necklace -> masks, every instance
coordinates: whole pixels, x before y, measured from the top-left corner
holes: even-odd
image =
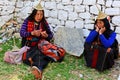
[[[34,30],[38,30],[39,28],[39,23],[35,22],[34,23]]]

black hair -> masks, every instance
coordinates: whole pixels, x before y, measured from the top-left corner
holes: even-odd
[[[103,18],[105,19],[101,19],[99,20],[103,21],[105,27],[108,31],[110,28],[110,24],[107,18]],[[97,23],[97,19],[95,22],[95,26]]]
[[[31,21],[35,21],[35,15],[36,15],[38,10],[34,9],[31,14],[26,18]],[[42,28],[45,30],[47,30],[47,24],[44,14],[44,10],[40,10],[43,12],[43,17],[41,21],[40,21],[44,27]]]
[[[33,21],[35,21],[35,15],[36,15],[38,10],[34,9],[30,15],[28,16],[28,20]],[[44,11],[45,10],[41,10],[43,13],[43,17],[41,21],[44,21],[45,20]]]
[[[107,17],[103,19],[99,19],[102,21],[103,21],[104,25],[106,29],[107,30],[103,33],[106,38],[109,38],[109,36],[113,31],[109,28],[111,28],[110,24],[107,18]],[[94,28],[95,30],[95,26],[97,23],[97,19],[94,24]]]

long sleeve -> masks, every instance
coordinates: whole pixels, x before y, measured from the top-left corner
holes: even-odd
[[[21,27],[20,32],[20,36],[23,37],[27,37],[31,35],[31,33],[29,32],[27,32],[27,25],[28,21],[29,20],[25,19]]]
[[[99,35],[100,40],[101,42],[104,46],[104,47],[108,48],[109,47],[113,44],[116,37],[116,33],[114,32],[112,33],[111,33],[109,38],[107,40],[103,34]]]
[[[92,30],[86,39],[87,44],[88,43],[91,43],[98,34],[99,33],[94,30]]]
[[[48,41],[53,38],[53,34],[48,24],[47,29],[47,31],[48,37],[46,38]]]

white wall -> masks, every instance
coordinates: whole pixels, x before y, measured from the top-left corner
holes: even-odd
[[[111,19],[111,27],[113,30],[115,26],[116,28],[117,38],[120,44],[120,10],[120,0],[42,0],[42,2],[41,3],[44,8],[45,12],[46,20],[47,18],[48,22],[53,29],[54,31],[59,27],[65,27],[78,28],[82,28],[84,31],[84,36],[87,36],[89,33],[91,28],[92,30],[93,28],[94,21],[98,13],[98,10],[95,4],[97,4],[100,9],[107,14],[110,15]],[[38,0],[17,0],[17,4],[15,1],[16,0],[0,0],[0,26],[1,26],[7,22],[10,18],[13,18],[13,13],[15,10],[15,16],[17,16],[17,19],[20,24],[23,22],[23,21],[31,12],[33,8],[38,2]]]

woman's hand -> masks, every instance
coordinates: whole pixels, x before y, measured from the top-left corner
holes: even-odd
[[[112,48],[108,48],[107,51],[107,53],[110,53],[111,49]]]
[[[41,35],[41,30],[35,30],[31,32],[31,35],[38,37]]]
[[[43,38],[47,38],[48,37],[48,33],[47,35],[46,31],[45,31],[41,32],[42,39]]]
[[[99,32],[99,29],[97,25],[95,25],[96,31]]]
[[[99,30],[99,34],[101,34],[105,32],[106,28],[104,27]]]

